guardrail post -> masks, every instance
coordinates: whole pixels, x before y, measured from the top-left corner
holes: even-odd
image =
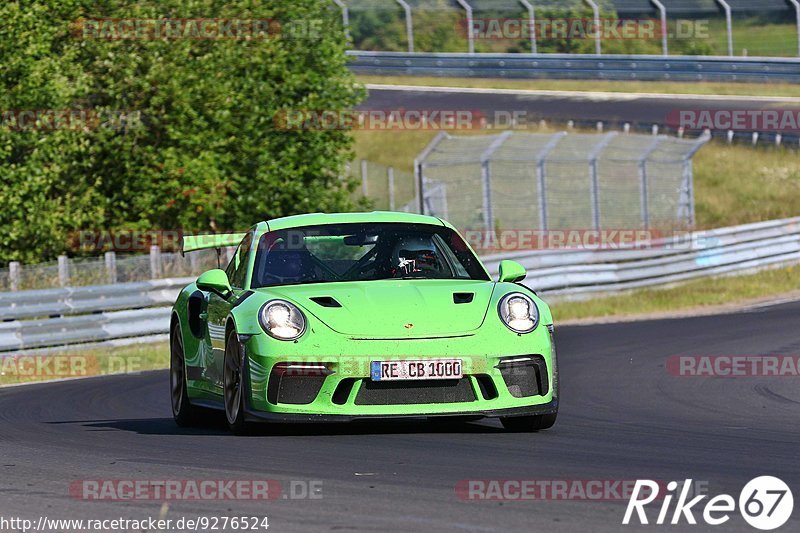
[[[463,7],[466,13],[467,27],[468,49],[470,55],[475,53],[474,39],[473,16],[473,12],[472,7],[468,4],[466,0],[456,0],[461,7]]]
[[[728,51],[728,55],[732,57],[734,54],[733,44],[732,25],[732,14],[730,5],[728,4],[726,0],[716,0],[719,5],[723,8],[726,17],[727,35]]]
[[[661,53],[668,57],[669,54],[669,43],[667,38],[668,34],[667,27],[667,8],[658,0],[649,0],[655,6],[661,16]]]
[[[18,291],[20,286],[20,269],[21,271],[20,263],[16,261],[10,261],[9,264],[9,273],[10,291]]]
[[[390,165],[387,170],[388,189],[389,201],[389,211],[395,211],[395,193],[394,172],[394,168]]]
[[[408,49],[409,53],[414,53],[414,35],[412,14],[412,10],[408,3],[404,0],[396,0],[397,3],[403,8],[405,12],[406,26]]]
[[[601,40],[601,32],[600,17],[599,8],[597,4],[594,0],[585,0],[587,4],[591,7],[593,11],[595,30],[596,30],[595,41],[595,50],[596,55],[602,55]]]
[[[150,250],[150,261],[151,279],[160,279],[162,271],[161,264],[161,253],[159,245],[151,245]]]
[[[117,274],[116,259],[116,255],[114,251],[109,251],[104,254],[105,263],[105,267],[109,283],[113,284],[117,283]]]
[[[60,286],[64,287],[68,285],[70,280],[69,263],[69,258],[65,255],[59,255],[58,258],[58,277]]]
[[[535,9],[533,5],[527,0],[520,0],[521,4],[528,10],[529,21],[528,21],[530,28],[529,27],[531,46],[531,53],[536,55],[537,51],[537,44],[536,40],[537,36],[536,29],[536,22]]]

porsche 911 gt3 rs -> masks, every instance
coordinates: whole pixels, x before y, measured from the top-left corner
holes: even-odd
[[[558,410],[558,376],[552,316],[546,303],[521,283],[526,274],[522,266],[512,261],[501,261],[498,281],[493,281],[477,256],[452,226],[437,218],[413,214],[376,212],[369,213],[297,215],[259,223],[245,233],[184,237],[182,252],[239,245],[226,269],[209,270],[181,291],[171,315],[171,396],[174,418],[180,426],[197,422],[203,409],[223,409],[232,432],[244,433],[252,421],[345,421],[363,418],[424,417],[444,416],[465,418],[498,417],[506,429],[521,431],[547,429],[555,423]]]

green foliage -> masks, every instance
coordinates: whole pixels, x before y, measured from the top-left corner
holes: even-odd
[[[258,220],[302,212],[351,209],[350,184],[339,179],[351,157],[352,139],[349,131],[281,131],[274,118],[283,110],[348,110],[364,97],[346,67],[345,42],[339,11],[318,0],[247,0],[227,5],[211,0],[27,0],[0,3],[0,110],[90,110],[101,117],[101,123],[66,129],[15,129],[7,119],[0,123],[0,261],[38,262],[69,250],[69,237],[79,230],[181,228],[193,231],[245,229]],[[104,17],[132,19],[191,18],[266,19],[299,22],[310,33],[290,36],[285,32],[258,39],[117,39],[85,38],[80,20]]]

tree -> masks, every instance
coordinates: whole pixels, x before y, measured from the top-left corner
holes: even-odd
[[[248,0],[225,6],[213,0],[30,0],[0,4],[0,110],[3,114],[0,137],[0,261],[36,262],[70,250],[71,235],[80,230],[163,229],[210,231],[248,228],[256,221],[300,212],[350,210],[348,183],[339,179],[351,155],[351,134],[345,130],[315,131],[283,131],[275,120],[286,110],[348,110],[364,97],[346,66],[345,41],[338,10],[319,0]],[[245,25],[239,33],[218,29],[203,35],[188,19],[215,19]],[[47,127],[48,119],[82,109],[88,114],[64,127]],[[45,109],[35,127],[20,126],[21,112]],[[164,25],[154,21],[167,18],[185,33],[167,35]],[[133,32],[118,19],[142,25],[138,33]]]

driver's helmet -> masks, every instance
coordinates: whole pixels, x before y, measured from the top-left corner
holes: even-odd
[[[392,256],[392,266],[395,271],[401,274],[409,274],[422,271],[440,270],[440,264],[435,245],[430,237],[424,237],[415,236],[411,237],[402,237],[395,246]]]

